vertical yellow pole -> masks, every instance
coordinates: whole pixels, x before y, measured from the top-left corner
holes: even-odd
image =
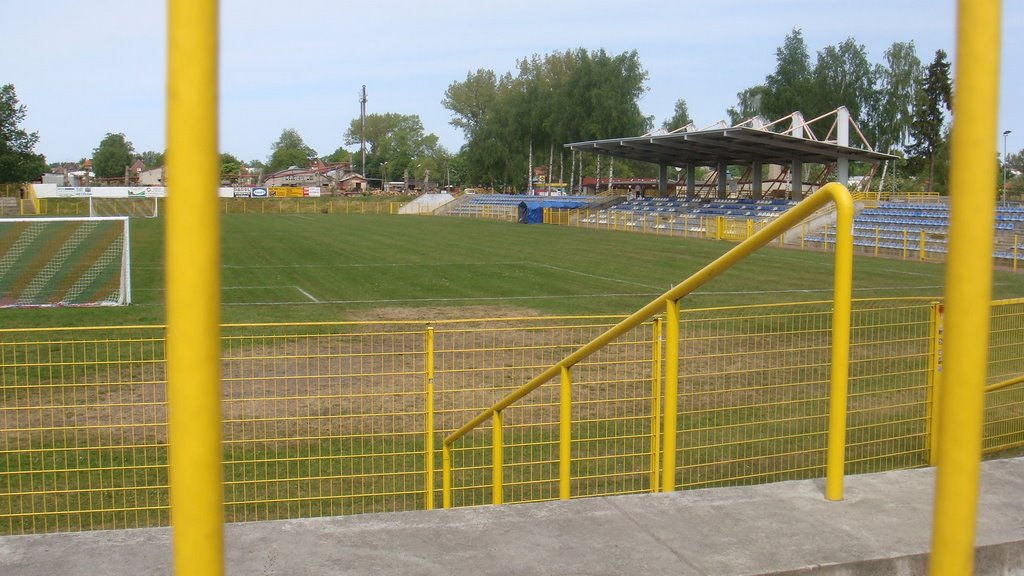
[[[874,255],[877,256],[879,255],[879,251],[880,237],[879,226],[876,225],[875,230],[875,238]]]
[[[1014,238],[1013,243],[1014,241],[1013,252],[1013,264],[1012,269],[1015,273],[1017,271],[1019,236],[1016,234],[1014,234]]]
[[[941,371],[943,320],[943,308],[940,302],[932,302],[930,306],[929,321],[929,360],[928,383],[928,397],[926,401],[926,434],[928,449],[929,466],[937,466],[939,407],[941,403]]]
[[[801,231],[800,242],[801,250],[805,249],[805,245],[806,231],[807,227],[806,223],[801,223]]]
[[[661,448],[660,436],[661,430],[661,402],[662,388],[661,390],[663,331],[664,319],[660,316],[654,321],[652,337],[652,387],[651,426],[651,463],[650,492],[659,492],[660,467],[659,465]]]
[[[908,230],[904,227],[903,234],[903,259],[906,260],[908,256]]]
[[[452,504],[452,474],[451,447],[446,443],[442,443],[442,506],[446,509],[451,508]]]
[[[919,261],[925,261],[925,232],[923,229],[919,231]]]
[[[830,387],[828,449],[826,464],[826,498],[830,500],[843,500],[843,491],[848,385],[852,289],[853,235],[853,204],[851,196],[847,193],[833,195],[836,208],[835,261],[832,324],[831,377]]]
[[[503,415],[501,411],[495,411],[493,415],[493,434],[492,457],[492,504],[499,505],[503,503]]]
[[[571,393],[572,383],[570,369],[562,365],[561,370],[560,393],[560,421],[559,444],[559,499],[568,500],[571,496],[571,448],[572,444],[571,429]]]
[[[170,501],[175,573],[210,576],[223,574],[223,522],[219,320],[220,316],[220,225],[218,207],[219,160],[217,127],[218,71],[218,5],[216,0],[172,0],[168,4],[167,176],[171,186],[167,204],[166,279],[169,460]]]
[[[435,424],[434,401],[434,331],[433,326],[426,326],[425,359],[426,396],[425,401],[426,427],[424,455],[425,461],[425,508],[431,511],[434,507],[434,454],[435,450],[434,443]]]
[[[995,190],[996,184],[995,164],[990,161],[996,153],[1001,3],[997,0],[959,0],[955,73],[954,122],[951,136],[950,205],[950,232],[946,272],[946,294],[944,380],[957,385],[945,387],[941,405],[935,511],[930,568],[932,574],[946,576],[971,574],[973,569],[978,495],[992,282],[992,257],[994,240],[995,194],[974,194],[975,190]]]
[[[680,310],[678,301],[670,300],[666,302],[665,335],[665,378],[664,386],[665,392],[663,426],[663,457],[661,490],[666,492],[675,491],[675,475],[676,463],[678,394],[679,358],[679,336]]]

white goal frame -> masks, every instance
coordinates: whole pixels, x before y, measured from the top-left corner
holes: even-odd
[[[0,218],[0,224],[33,224],[57,222],[120,222],[122,226],[120,258],[119,284],[116,297],[97,302],[43,302],[21,303],[20,300],[12,304],[0,302],[0,308],[29,307],[117,306],[128,305],[132,303],[130,232],[130,218],[126,216],[114,217],[49,217],[27,218]],[[19,256],[17,252],[0,253],[0,276],[6,273]],[[51,261],[38,273],[44,283],[47,273],[51,277],[55,275],[62,263],[55,263]],[[107,262],[113,262],[108,257]]]

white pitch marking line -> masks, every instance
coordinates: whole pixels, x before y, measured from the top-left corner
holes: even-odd
[[[299,286],[292,286],[308,298],[314,303],[321,303],[321,301]]]
[[[660,288],[657,286],[620,279],[608,277],[587,273],[543,263],[535,262],[524,262],[527,264],[543,267],[555,270],[601,280],[633,285],[647,288],[658,289]]]

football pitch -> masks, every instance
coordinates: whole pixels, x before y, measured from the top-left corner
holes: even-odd
[[[318,214],[229,214],[222,216],[222,320],[227,323],[333,321],[356,319],[430,319],[434,317],[495,317],[546,314],[628,314],[735,246],[729,242],[662,237],[632,233],[446,217]],[[774,247],[763,249],[683,300],[683,308],[698,308],[761,303],[831,299],[833,254]],[[131,220],[133,305],[121,308],[4,310],[0,313],[6,326],[45,326],[151,324],[164,322],[163,218]],[[854,265],[854,298],[917,296],[942,297],[945,267],[936,264],[857,256]],[[993,298],[1024,297],[1024,276],[996,270]]]

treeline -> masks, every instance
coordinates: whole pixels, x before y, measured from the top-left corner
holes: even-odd
[[[467,142],[461,151],[469,180],[481,184],[524,183],[532,150],[536,164],[546,164],[554,156],[554,169],[564,165],[560,148],[567,142],[643,134],[654,126],[654,118],[642,115],[638,101],[647,90],[647,75],[635,50],[617,55],[579,49],[519,60],[514,71],[501,74],[483,68],[450,85],[441,103],[455,115],[451,123],[463,131]],[[799,28],[792,30],[776,52],[776,67],[764,80],[738,93],[736,104],[725,111],[733,125],[757,115],[773,120],[800,110],[808,120],[846,105],[875,150],[910,157],[902,166],[904,175],[930,168],[944,144],[952,84],[946,54],[940,49],[929,66],[923,66],[913,42],[895,42],[884,52],[882,62],[872,63],[865,47],[852,38],[819,50],[813,60]],[[684,95],[679,95],[674,116],[662,124],[667,129],[679,128],[690,121]],[[616,166],[616,175],[653,174],[653,167],[624,163]],[[592,158],[584,170],[593,174]]]
[[[508,72],[479,69],[448,85],[441,104],[452,113],[451,124],[463,131],[467,143],[457,152],[446,150],[435,135],[426,132],[419,116],[390,113],[369,114],[363,127],[358,117],[352,120],[342,143],[333,153],[320,157],[293,129],[285,129],[265,160],[242,161],[228,153],[221,156],[224,175],[238,174],[241,164],[267,174],[293,165],[301,166],[318,157],[327,162],[351,162],[353,169],[364,173],[372,183],[398,179],[429,180],[434,183],[522,190],[527,185],[530,166],[550,165],[552,179],[568,180],[572,173],[596,176],[599,157],[588,154],[576,159],[563,151],[565,143],[643,134],[655,126],[655,118],[642,114],[639,101],[648,90],[648,76],[636,50],[617,54],[581,48],[523,58]],[[733,125],[758,114],[772,121],[798,110],[809,120],[843,105],[848,108],[874,149],[903,156],[896,172],[905,180],[891,185],[901,188],[943,187],[952,86],[949,61],[941,49],[925,67],[911,42],[896,42],[884,51],[879,62],[871,62],[866,49],[853,38],[822,48],[812,57],[800,30],[794,28],[777,49],[775,70],[737,95],[736,103],[724,111]],[[18,102],[12,85],[0,88],[0,135],[14,134],[0,143],[0,179],[32,179],[22,168],[30,163],[30,173],[41,170],[43,158],[32,151],[38,135],[18,131],[26,109]],[[109,134],[93,152],[92,165],[98,176],[118,176],[139,156],[149,167],[163,162],[163,152],[136,153],[124,134]],[[653,176],[657,168],[646,163],[620,162],[614,163],[615,176]],[[676,129],[690,122],[684,93],[678,94],[673,116],[660,123],[665,129]],[[603,177],[612,168],[605,159]],[[365,157],[359,150],[361,141],[366,145]],[[696,91],[702,79],[692,78]]]

